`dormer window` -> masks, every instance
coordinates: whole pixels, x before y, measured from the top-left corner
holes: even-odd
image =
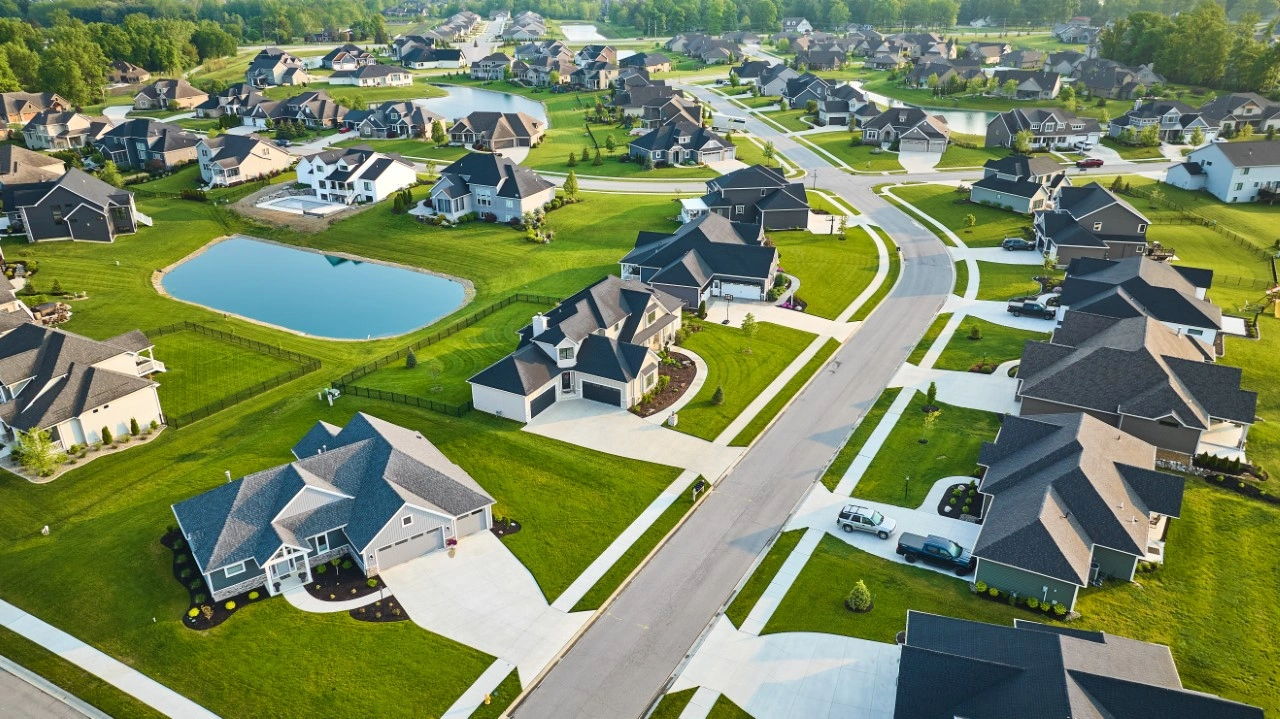
[[[1098,232],[1102,230],[1103,223],[1101,222],[1095,222],[1093,225],[1093,230],[1094,232]]]
[[[570,361],[574,359],[574,349],[571,347],[566,347],[558,349],[558,356],[560,361]]]

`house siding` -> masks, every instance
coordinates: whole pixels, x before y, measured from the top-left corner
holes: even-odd
[[[1034,596],[1039,600],[1045,599],[1047,586],[1047,600],[1065,605],[1070,609],[1074,602],[1077,585],[1048,577],[989,560],[979,558],[974,578],[1002,591],[1016,593],[1020,601],[1026,597]]]
[[[1013,211],[1026,214],[1035,209],[1044,209],[1044,192],[1037,193],[1034,198],[1027,198],[994,191],[983,187],[973,186],[971,190],[971,201],[978,203],[988,203],[1007,208]],[[1038,201],[1039,205],[1032,207]]]
[[[1132,578],[1138,557],[1105,547],[1095,545],[1093,553],[1093,562],[1099,565],[1099,575],[1108,576],[1120,581],[1128,582]]]
[[[369,570],[375,573],[386,567],[372,566],[376,550],[404,539],[443,527],[452,527],[454,519],[407,506],[404,506],[370,541],[364,551],[364,561]],[[408,526],[403,526],[402,519],[406,516],[413,516],[413,523]]]
[[[541,388],[526,397],[494,388],[476,384],[472,384],[472,402],[474,409],[521,422],[526,422],[530,420],[529,398],[540,396],[546,388]]]
[[[809,216],[808,210],[799,209],[795,210],[764,211],[760,213],[761,223],[766,230],[780,230],[798,228],[807,228]]]
[[[1118,426],[1128,433],[1162,449],[1193,455],[1199,443],[1200,433],[1198,429],[1180,426],[1168,426],[1152,420],[1130,416],[1121,416]]]
[[[219,592],[234,588],[238,585],[254,580],[262,584],[265,580],[265,569],[257,565],[256,561],[250,559],[245,563],[246,571],[228,578],[225,572],[226,567],[209,572],[208,579],[210,587],[214,592],[215,598],[220,598]],[[237,589],[233,594],[243,590]]]

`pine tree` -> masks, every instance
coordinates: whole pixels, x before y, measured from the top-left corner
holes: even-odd
[[[416,355],[412,349],[406,354],[406,360],[405,364],[406,368],[411,369],[415,368],[417,365],[417,360]]]
[[[140,433],[140,429],[139,424],[136,418],[131,418],[130,423],[130,435],[137,437]]]
[[[55,279],[53,283],[51,288],[50,293],[54,295],[63,295],[64,291],[60,284],[59,280]]]
[[[723,386],[718,386],[713,396],[713,404],[717,406],[723,405],[725,401],[725,394]]]
[[[588,148],[583,148],[581,155],[581,162],[587,162],[591,160],[590,152]]]
[[[601,154],[599,150],[596,150],[594,158],[592,162],[593,166],[600,166],[604,164]]]
[[[569,155],[567,166],[572,168],[577,166],[578,162],[576,154],[571,152]]]
[[[104,426],[101,431],[101,440],[104,445],[108,445],[113,443],[113,436],[108,427]]]

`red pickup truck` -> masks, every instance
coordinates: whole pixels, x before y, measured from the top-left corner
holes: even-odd
[[[1085,158],[1076,162],[1076,166],[1081,169],[1096,168],[1102,167],[1104,163],[1103,159],[1099,158]]]

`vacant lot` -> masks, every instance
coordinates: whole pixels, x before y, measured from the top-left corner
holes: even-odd
[[[192,331],[182,331],[154,338],[155,358],[166,365],[167,371],[154,377],[160,386],[158,391],[165,414],[171,417],[177,417],[227,398],[299,367],[295,362]]]
[[[998,247],[1005,237],[1023,237],[1025,229],[1031,226],[1031,217],[1008,211],[968,202],[968,193],[957,192],[956,188],[946,185],[926,184],[893,187],[892,193],[938,221],[951,230],[969,247]],[[949,245],[949,240],[933,226],[925,224]],[[967,215],[972,215],[977,223],[972,227],[968,227],[966,221]]]

